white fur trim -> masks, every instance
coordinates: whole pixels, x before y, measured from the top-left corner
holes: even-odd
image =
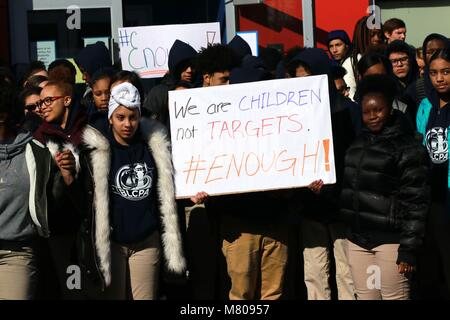
[[[161,236],[168,269],[177,273],[182,273],[186,267],[186,262],[183,254],[182,245],[182,240],[178,222],[177,209],[175,200],[174,171],[171,159],[170,144],[165,127],[158,122],[145,119],[141,121],[141,129],[143,134],[147,139],[148,143],[155,161],[158,174],[158,192],[159,196],[162,226]]]
[[[53,159],[55,159],[56,155],[60,150],[60,146],[56,143],[52,141],[48,141],[46,144],[47,148],[48,148]]]
[[[111,261],[110,238],[109,207],[109,196],[108,179],[110,167],[110,149],[108,140],[102,134],[92,127],[88,126],[83,133],[83,142],[93,149],[91,156],[91,160],[93,169],[94,189],[95,194],[94,198],[95,220],[95,234],[97,254],[100,260],[100,269],[104,277],[106,287],[111,283]]]
[[[76,174],[75,177],[76,179],[80,170],[80,165],[79,154],[76,147],[72,144],[71,143],[67,143],[63,145],[63,150],[70,150],[73,155],[74,156],[76,165],[75,170]]]
[[[57,153],[66,150],[70,150],[73,155],[74,156],[76,165],[75,166],[75,177],[76,179],[80,170],[80,165],[79,154],[76,147],[72,144],[70,143],[66,143],[62,146],[50,140],[46,144],[52,156],[53,160],[55,160],[56,156]]]

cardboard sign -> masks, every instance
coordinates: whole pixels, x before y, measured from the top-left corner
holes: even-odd
[[[198,51],[209,44],[220,43],[221,39],[220,30],[220,23],[210,23],[175,25],[149,26],[141,27],[119,28],[119,42],[122,65],[123,69],[137,72],[141,78],[155,78],[162,77],[168,72],[168,60],[169,52],[174,42],[178,39],[189,44]]]
[[[169,103],[173,161],[176,172],[175,180],[177,198],[186,198],[202,191],[215,195],[271,190],[306,186],[316,180],[321,179],[327,184],[336,183],[330,108],[327,75],[315,76],[203,88],[173,91],[169,91]]]

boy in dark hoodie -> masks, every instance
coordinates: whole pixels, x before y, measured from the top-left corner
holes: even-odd
[[[192,83],[195,81],[194,64],[194,60],[197,55],[197,51],[190,45],[182,41],[177,39],[171,47],[168,60],[169,72],[165,75],[160,84],[152,88],[144,102],[143,107],[149,114],[151,118],[164,124],[170,131],[170,127],[168,105],[168,91],[175,89],[178,83],[183,82]]]
[[[103,42],[96,42],[95,44],[89,45],[82,49],[78,55],[75,59],[75,62],[82,73],[82,79],[86,82],[87,88],[83,95],[83,99],[81,102],[81,104],[88,108],[93,104],[92,89],[90,84],[92,77],[96,71],[106,69],[111,69],[112,65],[110,52]]]
[[[345,152],[353,139],[358,124],[352,122],[352,108],[356,108],[349,99],[337,93],[331,72],[331,64],[326,53],[321,49],[307,48],[293,58],[287,66],[288,74],[293,77],[327,74],[328,78],[335,162],[337,184],[324,186],[322,181],[313,182],[309,187],[310,190],[303,189],[298,196],[299,202],[298,207],[302,208],[301,235],[303,244],[304,270],[304,278],[307,289],[309,300],[331,300],[331,292],[328,280],[330,276],[329,266],[330,262],[328,255],[329,250],[328,245],[331,241],[333,245],[333,250],[336,263],[336,280],[339,299],[348,300],[354,299],[354,287],[345,251],[347,243],[344,226],[338,222],[338,198],[341,187],[344,157]]]

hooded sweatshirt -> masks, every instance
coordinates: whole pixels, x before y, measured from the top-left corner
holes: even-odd
[[[15,241],[21,241],[28,240],[37,234],[35,227],[29,214],[28,206],[30,190],[29,175],[26,163],[25,154],[25,147],[32,139],[31,134],[27,132],[17,134],[14,140],[0,145],[0,240]]]
[[[134,139],[128,146],[124,146],[118,143],[110,130],[107,135],[111,145],[111,168],[109,173],[110,195],[110,222],[112,226],[112,237],[116,242],[123,243],[135,243],[143,240],[153,233],[158,227],[157,203],[156,180],[157,182],[155,162],[145,142],[140,137],[140,132],[138,131]]]
[[[403,41],[399,40],[395,40],[388,45],[386,52],[386,56],[389,60],[389,55],[392,53],[397,53],[399,52],[408,54],[409,69],[410,68],[408,73],[405,79],[400,79],[396,78],[400,83],[402,89],[414,82],[418,77],[419,70],[416,59],[416,55],[414,49],[407,44]]]
[[[186,43],[177,39],[172,46],[169,53],[168,62],[169,69],[171,73],[177,72],[181,72],[184,70],[177,70],[179,65],[183,63],[188,62],[193,59],[197,55],[197,51],[193,47]],[[179,77],[179,75],[177,74],[174,76]]]
[[[334,222],[337,216],[338,210],[337,204],[341,187],[344,163],[345,152],[350,145],[355,135],[361,127],[361,118],[358,106],[348,99],[338,93],[331,75],[331,62],[323,49],[313,48],[307,48],[292,59],[292,61],[300,61],[307,65],[313,76],[326,74],[328,78],[333,138],[334,151],[337,183],[334,185],[325,185],[318,196],[305,189],[302,196],[305,215],[311,214],[310,218],[323,222]]]
[[[425,65],[424,74],[423,78],[419,78],[414,82],[409,85],[403,94],[402,101],[408,104],[408,106],[412,104],[416,104],[417,108],[420,105],[421,101],[432,93],[433,88],[429,74],[429,65]],[[426,54],[426,47],[429,41],[437,39],[444,41],[449,46],[449,42],[448,38],[440,34],[433,33],[427,36],[424,40],[422,48],[422,53],[425,60]]]
[[[106,46],[102,42],[98,42],[91,45],[86,46],[78,55],[75,59],[76,63],[80,67],[91,76],[98,70],[112,67],[111,59],[110,54]]]

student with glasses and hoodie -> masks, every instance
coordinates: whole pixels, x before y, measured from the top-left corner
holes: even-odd
[[[137,88],[128,81],[112,85],[108,113],[109,128],[88,126],[82,131],[82,150],[80,156],[81,172],[69,185],[70,193],[82,220],[77,242],[78,263],[82,270],[84,285],[104,292],[98,297],[112,299],[158,299],[158,293],[160,270],[164,267],[175,273],[182,273],[185,269],[185,261],[182,250],[181,237],[177,218],[173,177],[174,172],[171,161],[170,145],[165,128],[156,121],[141,118],[141,97]]]
[[[416,119],[418,132],[422,134],[423,144],[426,148],[431,162],[431,185],[432,205],[427,220],[424,252],[419,266],[422,294],[427,298],[430,289],[439,288],[438,295],[450,299],[450,174],[449,157],[450,103],[450,47],[436,51],[429,59],[427,69],[432,86],[431,91],[419,106]]]
[[[35,298],[35,291],[39,274],[37,265],[39,236],[49,237],[49,225],[47,215],[48,202],[47,197],[56,190],[51,188],[51,178],[58,169],[53,165],[49,151],[44,145],[33,139],[31,133],[17,129],[17,125],[23,116],[23,109],[15,103],[15,93],[13,87],[0,80],[0,223],[0,300],[5,299],[22,300]],[[65,159],[60,163],[62,170],[70,170],[74,165],[73,161]]]

